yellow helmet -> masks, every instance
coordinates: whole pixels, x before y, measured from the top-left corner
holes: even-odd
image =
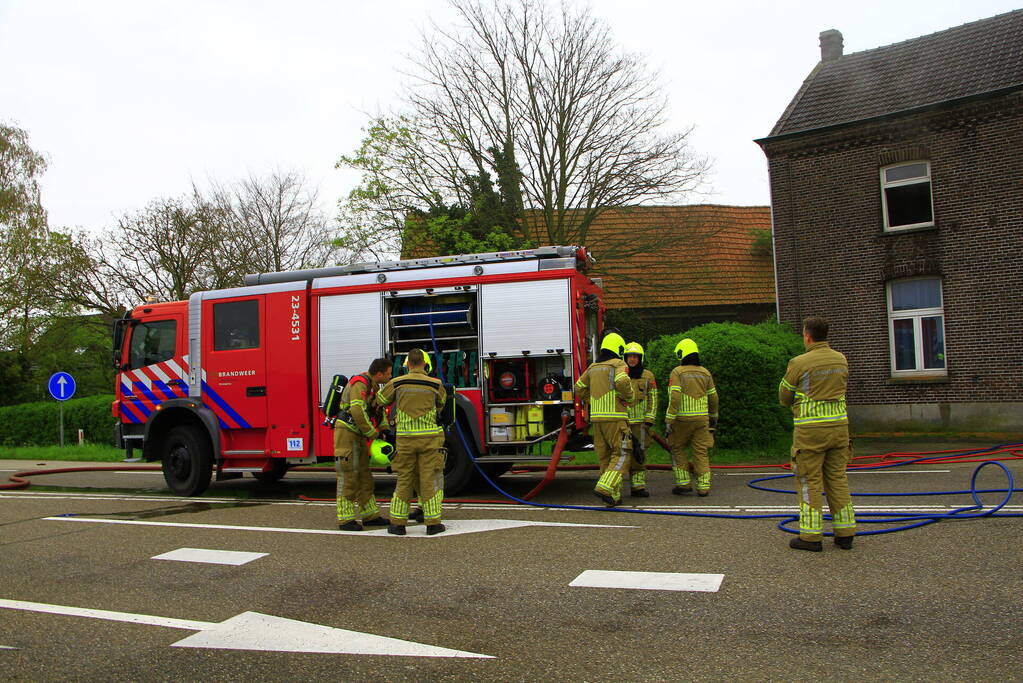
[[[393,455],[394,447],[386,441],[381,439],[374,439],[370,446],[370,464],[379,467],[385,467],[389,464],[391,455]]]
[[[624,354],[635,354],[640,355],[641,359],[645,356],[643,347],[637,342],[631,342],[627,344],[624,350]]]
[[[430,354],[425,351],[426,350],[418,349],[422,354],[424,358],[425,366],[425,370],[428,375],[432,370],[432,362]],[[408,354],[406,354],[405,358],[402,364],[404,368],[408,369],[409,366],[408,361]]]
[[[676,357],[680,360],[693,353],[700,353],[696,343],[691,339],[687,338],[681,340],[674,349]]]
[[[614,333],[610,333],[604,337],[600,348],[608,350],[615,354],[620,358],[623,356],[625,348],[625,340],[620,334]]]

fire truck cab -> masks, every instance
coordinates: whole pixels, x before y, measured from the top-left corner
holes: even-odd
[[[452,495],[469,485],[475,474],[472,458],[491,475],[501,474],[514,462],[546,462],[566,415],[573,436],[586,428],[573,391],[574,383],[594,357],[604,312],[600,283],[585,274],[593,259],[582,247],[553,246],[519,251],[436,257],[247,276],[243,287],[195,293],[186,301],[138,306],[114,324],[116,441],[129,457],[138,448],[146,461],[160,461],[168,487],[178,495],[201,495],[215,475],[219,481],[248,473],[265,482],[281,478],[289,467],[333,460],[333,438],[320,413],[333,375],[363,373],[375,357],[392,358],[396,377],[409,350],[418,347],[431,354],[435,374],[455,392],[456,424],[448,430],[445,488]]]

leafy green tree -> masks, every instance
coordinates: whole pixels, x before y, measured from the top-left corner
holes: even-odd
[[[27,131],[9,124],[0,124],[0,226],[6,233],[16,228],[26,229],[32,233],[46,228],[46,214],[41,203],[38,179],[46,169],[47,163],[45,157],[30,147]]]

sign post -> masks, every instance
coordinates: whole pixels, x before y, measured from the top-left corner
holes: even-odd
[[[76,384],[74,378],[69,374],[65,372],[56,372],[50,378],[48,382],[48,390],[51,396],[59,401],[60,413],[60,447],[64,446],[63,402],[69,399],[74,395],[76,388]]]

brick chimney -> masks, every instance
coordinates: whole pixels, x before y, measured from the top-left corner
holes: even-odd
[[[823,31],[819,34],[821,53],[821,62],[827,62],[835,60],[842,56],[843,52],[843,38],[841,32],[837,30],[831,29]]]

